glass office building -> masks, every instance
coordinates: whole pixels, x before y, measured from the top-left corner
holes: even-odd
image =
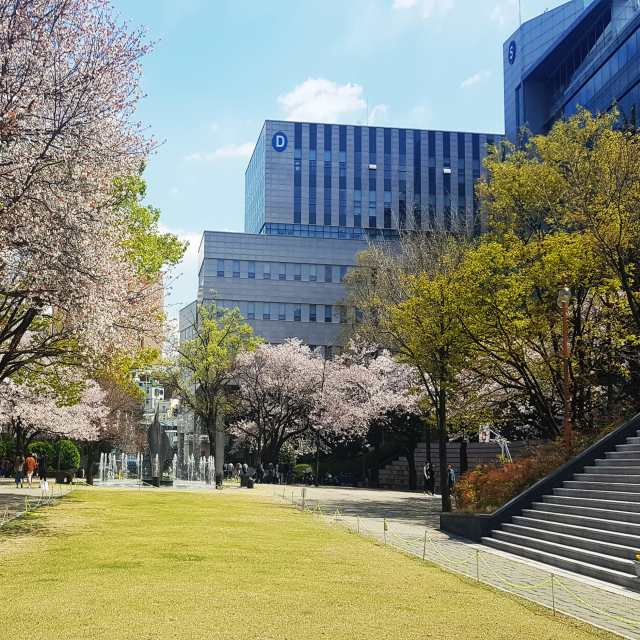
[[[522,25],[504,44],[505,136],[513,142],[517,142],[519,130],[525,125],[533,134],[546,133],[557,118],[574,114],[579,104],[593,113],[610,109],[614,101],[626,114],[630,114],[634,103],[640,102],[640,0],[573,0]]]
[[[474,186],[479,178],[486,147],[499,139],[500,135],[279,121],[266,121],[247,169],[245,179],[245,232],[258,234],[347,239],[395,239],[401,228],[427,228],[439,223],[446,227],[461,226],[477,233],[480,229],[474,198]]]

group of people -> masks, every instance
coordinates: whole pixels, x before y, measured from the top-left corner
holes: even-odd
[[[291,478],[292,468],[290,463],[279,463],[276,465],[270,462],[264,467],[259,459],[258,461],[254,475],[254,480],[259,483],[284,484],[289,484]]]
[[[423,492],[425,495],[428,491],[431,495],[435,495],[435,464],[431,462],[427,461],[423,469],[424,481],[424,488]],[[449,463],[447,466],[447,477],[450,491],[456,480],[455,472]]]
[[[28,488],[31,488],[34,474],[38,471],[41,480],[46,479],[46,473],[48,466],[48,462],[46,454],[42,455],[39,460],[35,453],[29,452],[26,458],[21,454],[17,455],[13,466],[5,454],[0,467],[1,475],[4,477],[14,476],[16,488],[24,488],[25,474]]]

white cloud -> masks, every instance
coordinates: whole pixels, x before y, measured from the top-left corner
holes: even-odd
[[[397,10],[409,10],[415,8],[420,12],[421,17],[425,19],[431,17],[436,11],[442,14],[454,7],[454,0],[394,0],[392,7]]]
[[[502,25],[504,25],[518,16],[518,0],[507,0],[504,2],[496,5],[491,15],[491,20],[497,21]]]
[[[214,122],[209,129],[213,132],[217,131],[218,130],[220,126],[219,123]]]
[[[173,195],[177,195],[178,193],[178,188],[174,186],[170,191],[171,194]]]
[[[286,120],[318,122],[338,122],[342,113],[350,113],[366,109],[366,103],[360,96],[363,90],[361,85],[348,83],[342,86],[323,78],[310,78],[290,92],[280,96],[277,100],[287,114]]]
[[[183,161],[187,162],[194,161],[200,161],[201,159],[199,152],[198,152],[185,156],[183,156]]]
[[[197,267],[198,261],[198,251],[202,235],[203,234],[193,231],[186,231],[183,229],[173,229],[168,227],[161,222],[158,222],[158,230],[162,233],[171,233],[177,236],[181,241],[188,240],[189,244],[182,261],[177,269],[184,268]]]
[[[238,158],[249,158],[252,156],[255,146],[255,142],[248,142],[241,145],[236,145],[232,144],[226,145],[218,149],[213,153],[206,156],[206,161],[213,161],[221,159]]]
[[[488,78],[491,74],[491,71],[484,71],[473,76],[461,83],[460,88],[465,88],[471,86],[475,84],[484,78]]]
[[[374,107],[369,116],[369,124],[372,125],[374,124],[377,118],[381,119],[382,121],[386,121],[388,110],[388,106],[384,104],[381,104]]]

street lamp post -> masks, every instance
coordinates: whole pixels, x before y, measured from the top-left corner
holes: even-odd
[[[564,384],[564,426],[565,446],[568,453],[571,449],[571,430],[570,413],[569,390],[569,368],[568,363],[569,359],[568,340],[567,315],[567,310],[568,304],[571,298],[571,291],[566,285],[566,278],[564,274],[562,276],[562,288],[559,292],[557,302],[559,307],[562,311],[563,321]]]

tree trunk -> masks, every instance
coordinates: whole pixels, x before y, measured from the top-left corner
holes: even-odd
[[[440,479],[441,485],[442,507],[442,512],[452,512],[451,502],[448,479],[447,460],[447,449],[446,451],[447,439],[446,406],[446,393],[442,388],[439,392],[439,403],[437,415],[439,446]]]
[[[24,441],[24,430],[22,427],[19,417],[14,423],[14,429],[16,433],[16,456],[23,455]]]
[[[405,454],[407,458],[409,469],[409,490],[417,490],[417,473],[415,461],[415,448],[414,443],[410,443],[409,446],[405,447]]]
[[[374,452],[372,468],[372,482],[377,484],[379,481],[380,452],[380,435],[379,428],[375,425],[372,429],[373,442],[374,448]]]
[[[468,469],[467,443],[467,440],[462,440],[460,447],[460,474],[465,473]]]
[[[87,484],[93,485],[93,468],[95,464],[96,460],[96,451],[99,450],[99,444],[95,445],[89,444],[87,448],[86,478]]]

